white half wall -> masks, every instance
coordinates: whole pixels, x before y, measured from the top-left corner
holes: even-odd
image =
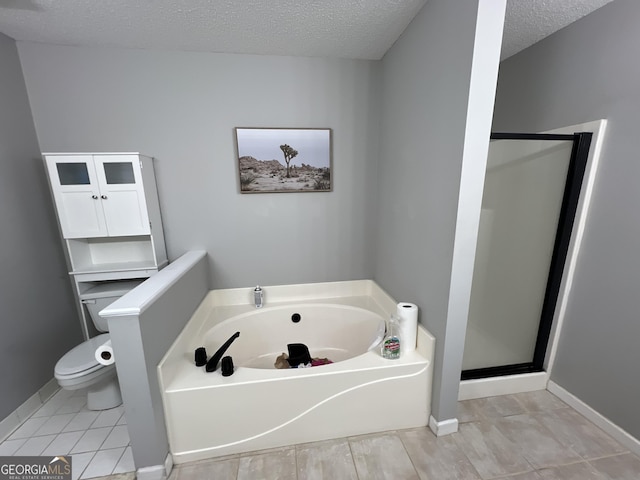
[[[206,251],[193,251],[187,253],[100,312],[103,317],[108,319],[110,333],[123,400],[135,465],[143,477],[150,479],[164,471],[169,448],[157,370],[157,365],[188,321],[208,291],[208,266]]]

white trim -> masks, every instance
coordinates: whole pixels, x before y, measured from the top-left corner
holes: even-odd
[[[554,382],[549,380],[548,386],[548,390],[577,411],[620,443],[636,455],[640,455],[640,441],[620,427],[566,390]]]
[[[43,405],[46,400],[41,399],[40,391],[35,393],[19,406],[19,407],[12,413],[16,415],[21,425],[25,421]]]
[[[172,453],[168,453],[166,458],[165,459],[164,465],[165,473],[167,477],[167,479],[170,475],[174,465],[173,458],[171,454]]]
[[[449,419],[438,422],[431,414],[429,420],[429,427],[434,434],[438,437],[458,432],[458,422],[457,418]]]
[[[53,378],[43,386],[38,392],[40,398],[42,406],[43,405],[60,390],[60,386],[55,378]]]
[[[136,480],[167,480],[165,465],[155,465],[153,466],[138,468],[136,471]]]
[[[502,395],[527,392],[546,389],[549,376],[547,372],[538,372],[534,373],[522,374],[461,381],[458,397],[458,401]]]
[[[18,416],[16,410],[15,412],[10,413],[7,417],[0,421],[0,441],[3,441],[21,425],[21,422]]]
[[[585,229],[603,144],[607,121],[606,119],[598,120],[552,130],[544,133],[565,134],[572,134],[578,132],[592,132],[593,135],[582,185],[569,247],[554,316],[550,342],[545,361],[545,370],[551,374],[557,352],[559,338],[566,312],[579,254]]]
[[[166,480],[170,475],[174,464],[172,454],[168,453],[163,464],[146,467],[141,467],[136,470],[136,480]]]
[[[35,393],[19,406],[5,418],[0,421],[0,442],[5,440],[9,436],[43,405],[49,398],[59,390],[58,382],[53,377]]]
[[[168,453],[163,464],[146,467],[141,467],[136,470],[136,480],[164,480],[168,479],[170,475],[174,465],[172,454]]]

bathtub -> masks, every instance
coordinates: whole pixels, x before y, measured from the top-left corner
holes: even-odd
[[[251,288],[210,291],[157,367],[171,452],[174,462],[180,463],[242,452],[389,430],[427,425],[430,412],[433,352],[435,340],[424,328],[419,327],[417,348],[395,360],[382,359],[377,348],[369,350],[382,322],[395,310],[396,302],[371,280],[265,287],[265,306],[257,310],[253,304]],[[235,369],[233,375],[224,378],[219,370],[209,373],[194,364],[194,350],[204,345],[210,357],[235,332],[241,333],[224,355],[232,356]],[[274,366],[277,356],[286,352],[288,343],[305,343],[314,358],[328,358],[332,364],[296,369],[278,369]]]

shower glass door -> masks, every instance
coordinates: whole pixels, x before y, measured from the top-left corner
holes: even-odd
[[[542,370],[547,345],[587,157],[591,133],[571,135],[521,134],[492,134],[489,151],[479,229],[463,363],[462,379],[531,372]]]

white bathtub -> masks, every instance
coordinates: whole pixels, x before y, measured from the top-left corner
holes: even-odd
[[[208,348],[208,353],[213,354],[217,348],[236,332],[242,333],[224,354],[232,356],[235,365],[240,367],[273,369],[277,356],[287,351],[287,343],[302,343],[308,346],[312,357],[321,358],[328,358],[334,362],[343,361],[365,353],[375,339],[377,332],[384,320],[379,314],[366,309],[349,305],[331,304],[293,304],[261,309],[254,309],[226,320],[214,326],[200,339],[194,339],[195,344],[199,342]],[[300,318],[297,323],[291,318],[297,314]]]
[[[257,310],[251,303],[251,289],[216,290],[208,294],[158,366],[158,370],[171,452],[175,462],[179,463],[235,453],[373,432],[428,425],[430,406],[434,338],[420,326],[416,351],[404,354],[399,360],[387,360],[380,357],[378,350],[367,351],[381,322],[395,310],[396,302],[371,281],[359,281],[287,286],[265,287],[265,306]],[[218,371],[209,373],[194,364],[194,349],[205,345],[209,358],[231,335],[239,331],[240,335],[224,355],[231,355],[236,369],[233,375],[224,378]],[[287,350],[287,343],[303,343],[308,346],[312,357],[330,358],[332,364],[300,369],[274,369],[276,357]],[[291,318],[296,312],[301,320],[295,324]]]

